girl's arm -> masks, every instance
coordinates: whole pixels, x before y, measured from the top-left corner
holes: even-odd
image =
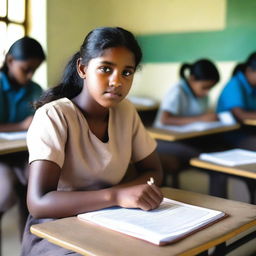
[[[183,125],[195,122],[201,121],[208,122],[217,121],[218,119],[217,114],[213,113],[206,113],[201,115],[191,116],[178,116],[174,115],[169,112],[165,111],[163,111],[161,118],[161,122],[166,125]]]
[[[0,124],[0,132],[9,132],[20,131],[27,130],[29,127],[32,121],[33,117],[34,116],[30,116],[28,117],[22,121],[17,123],[10,123]]]
[[[162,200],[163,196],[157,185],[161,183],[162,177],[162,172],[159,160],[154,151],[151,155],[136,164],[137,168],[141,169],[142,173],[138,178],[131,182],[95,191],[57,191],[57,187],[61,172],[60,166],[52,162],[44,160],[35,161],[31,163],[30,168],[27,203],[31,214],[36,218],[58,218],[72,216],[85,212],[91,211],[108,207],[115,206],[138,208],[145,210],[150,210],[158,207]],[[156,185],[148,185],[146,182],[150,177],[154,177]]]
[[[235,108],[233,108],[232,111],[233,115],[235,116],[237,120],[241,122],[246,119],[256,119],[256,111],[246,111],[241,108],[237,107]]]

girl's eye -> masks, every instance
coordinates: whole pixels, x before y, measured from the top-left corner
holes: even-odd
[[[123,76],[131,76],[134,72],[130,70],[124,70],[123,72]]]
[[[102,67],[100,67],[99,70],[104,73],[108,73],[111,72],[111,68],[104,66]]]

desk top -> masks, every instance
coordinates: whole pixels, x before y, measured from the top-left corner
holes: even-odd
[[[206,169],[214,171],[221,172],[233,175],[237,175],[236,176],[249,178],[256,179],[256,164],[251,164],[232,166],[233,167],[218,164],[196,158],[192,158],[190,161],[190,163],[192,166]]]
[[[162,190],[165,196],[183,202],[227,212],[230,216],[176,243],[164,246],[157,246],[121,233],[80,220],[76,217],[63,218],[58,220],[35,225],[31,226],[31,232],[40,237],[46,238],[51,242],[58,245],[77,252],[83,255],[91,255],[110,256],[122,254],[124,256],[145,256],[149,255],[160,256],[183,255],[183,256],[194,255],[204,251],[232,238],[241,233],[248,230],[253,231],[256,226],[256,206],[249,204],[224,199],[186,191],[168,188],[163,188]]]
[[[256,119],[245,119],[243,122],[243,124],[247,125],[256,126]]]
[[[26,140],[25,139],[19,140],[8,140],[0,139],[0,155],[11,153],[14,153],[27,150]]]
[[[185,132],[180,133],[178,132],[156,128],[150,127],[151,128],[147,128],[147,130],[151,136],[155,139],[158,139],[168,141],[174,141],[183,139],[187,139],[202,136],[207,135],[224,132],[231,131],[239,128],[241,126],[238,124],[234,124],[236,125],[225,126],[209,129],[203,131]]]

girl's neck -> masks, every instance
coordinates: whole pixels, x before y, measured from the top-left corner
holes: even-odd
[[[86,118],[88,121],[88,119],[92,120],[92,119],[104,122],[108,120],[109,110],[109,109],[103,107],[89,97],[83,97],[81,92],[79,95],[72,99],[72,100],[80,110]]]

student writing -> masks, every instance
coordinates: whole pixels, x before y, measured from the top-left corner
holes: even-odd
[[[235,67],[231,78],[226,85],[222,91],[218,100],[217,107],[217,111],[219,112],[228,110],[232,111],[233,115],[238,119],[236,120],[242,121],[247,118],[256,119],[256,52],[253,52],[247,59],[244,63],[240,63]]]
[[[157,116],[156,123],[160,122],[165,125],[182,125],[198,121],[216,121],[217,117],[215,113],[209,113],[208,93],[219,80],[219,72],[213,63],[207,59],[200,59],[191,64],[183,63],[180,69],[180,81],[176,85],[172,86],[164,98],[162,102]]]
[[[102,27],[91,31],[85,39],[79,51],[72,58],[66,67],[61,83],[56,87],[48,91],[37,104],[38,108],[29,130],[27,139],[29,151],[30,170],[28,192],[28,206],[31,214],[28,219],[23,239],[22,255],[78,255],[33,236],[29,231],[30,224],[39,223],[54,218],[66,217],[89,211],[117,205],[123,207],[140,208],[144,210],[149,210],[158,207],[163,197],[159,188],[162,178],[161,165],[155,150],[157,144],[148,134],[143,126],[133,105],[125,99],[131,87],[134,74],[142,56],[141,50],[133,35],[129,32],[121,28]],[[122,180],[131,161],[132,161],[138,173],[138,177],[131,181],[124,183]],[[151,176],[154,180],[154,184],[148,186],[147,181]]]
[[[158,111],[154,125],[156,127],[163,127],[163,125],[183,125],[198,121],[203,121],[208,122],[217,120],[217,115],[209,110],[208,97],[208,93],[219,80],[220,78],[219,73],[214,63],[208,59],[200,59],[192,63],[183,63],[180,68],[179,72],[180,76],[180,81],[171,87],[165,96]],[[181,170],[187,168],[189,164],[189,159],[196,156],[205,149],[205,145],[209,145],[209,141],[205,142],[200,138],[200,144],[197,138],[178,142],[168,142],[159,140],[157,149],[160,154],[165,173],[167,172],[173,176],[173,187],[179,187],[179,183],[177,175]]]
[[[28,37],[23,37],[12,44],[5,57],[4,63],[0,70],[0,132],[5,132],[27,130],[31,122],[34,111],[32,107],[31,103],[40,96],[42,90],[39,85],[32,81],[33,74],[45,59],[45,54],[40,44],[35,39]],[[25,197],[22,193],[26,193],[26,183],[27,183],[24,170],[27,160],[27,153],[19,153],[15,154],[0,156],[0,217],[15,203],[17,196],[20,201],[21,230],[22,234],[27,212],[26,208]],[[22,191],[16,192],[17,185]]]

